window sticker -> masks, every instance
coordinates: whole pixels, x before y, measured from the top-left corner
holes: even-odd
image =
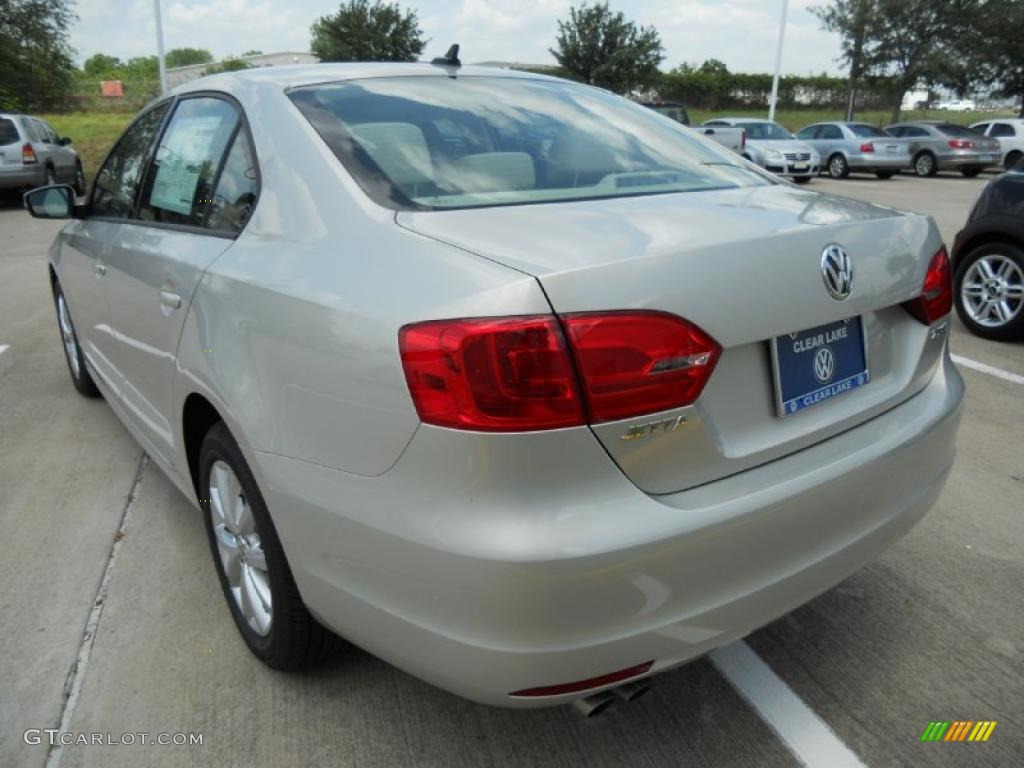
[[[219,116],[203,116],[199,117],[182,117],[175,120],[158,152],[157,158],[158,166],[150,198],[150,205],[187,216],[191,214],[198,183],[205,170],[207,177],[214,170],[203,166],[210,163],[212,143],[224,119]]]

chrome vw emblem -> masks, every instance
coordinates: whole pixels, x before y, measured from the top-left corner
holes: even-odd
[[[835,371],[835,360],[834,355],[830,348],[826,346],[820,348],[816,353],[814,359],[814,373],[815,377],[820,383],[824,384],[831,380]]]
[[[822,253],[821,266],[824,284],[828,292],[834,299],[842,301],[849,297],[853,288],[853,266],[850,257],[841,246],[833,244],[826,247]]]

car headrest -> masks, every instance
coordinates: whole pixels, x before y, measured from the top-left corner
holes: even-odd
[[[348,128],[354,137],[392,182],[400,187],[410,186],[434,181],[434,171],[429,151],[422,130],[414,124],[397,122],[350,124]]]
[[[535,170],[533,160],[529,154],[522,152],[488,152],[462,156],[453,162],[454,181],[465,192],[491,192],[534,189],[535,183]]]

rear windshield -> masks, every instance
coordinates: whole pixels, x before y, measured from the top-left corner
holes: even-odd
[[[6,118],[0,118],[0,145],[15,143],[19,141],[19,134],[13,121]]]
[[[875,126],[867,124],[852,124],[848,126],[855,136],[864,138],[879,137],[890,137],[890,135],[883,130]]]
[[[699,138],[648,109],[598,89],[569,83],[523,78],[417,76],[356,80],[291,89],[289,96],[369,196],[389,208],[426,210],[552,202],[755,186],[775,183],[765,176],[740,165],[735,155]]]
[[[684,125],[689,125],[689,120],[687,112],[680,106],[662,104],[649,107],[656,112]]]
[[[738,127],[743,128],[748,139],[763,140],[787,140],[792,138],[791,134],[782,126],[776,123],[760,122],[742,122],[736,124]]]
[[[953,124],[941,124],[936,126],[939,131],[948,136],[957,137],[976,137],[980,135],[978,131],[967,127]]]

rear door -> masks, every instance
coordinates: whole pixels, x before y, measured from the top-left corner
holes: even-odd
[[[172,393],[178,343],[191,298],[204,270],[234,241],[255,202],[257,190],[256,166],[248,133],[235,102],[217,96],[199,95],[178,100],[144,179],[137,218],[125,224],[117,236],[108,259],[108,286],[114,339],[113,363],[124,380],[123,405],[149,448],[173,465],[175,455],[172,419]]]

